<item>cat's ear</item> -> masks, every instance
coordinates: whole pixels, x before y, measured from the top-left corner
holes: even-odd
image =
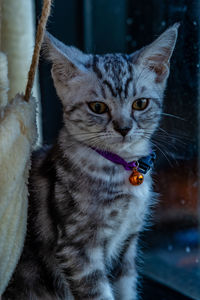
[[[172,27],[169,28],[157,38],[154,42],[147,46],[139,50],[132,54],[131,55],[131,59],[134,64],[138,64],[142,65],[150,70],[150,71],[155,72],[156,76],[156,82],[162,82],[167,79],[167,78],[169,74],[169,64],[176,42],[178,33],[179,23],[175,23]]]
[[[84,66],[88,59],[88,55],[85,54],[76,48],[71,46],[67,46],[65,45],[50,34],[50,33],[46,32],[45,35],[43,45],[43,52],[46,58],[52,62],[52,76],[55,82],[59,83],[64,84],[69,80],[85,72],[86,70]]]

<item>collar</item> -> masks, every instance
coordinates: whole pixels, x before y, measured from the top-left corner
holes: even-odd
[[[123,158],[118,155],[111,152],[107,151],[100,150],[92,147],[92,149],[105,158],[113,162],[114,163],[119,164],[123,166],[125,170],[129,170],[133,172],[129,178],[130,182],[134,185],[138,185],[142,183],[143,181],[143,175],[141,174],[145,174],[153,167],[155,159],[156,159],[156,155],[154,151],[151,151],[149,155],[141,158],[140,159],[136,161],[126,162]],[[131,179],[133,179],[133,177],[134,177],[136,184],[133,183]]]
[[[92,149],[105,158],[117,164],[119,164],[123,166],[125,170],[133,170],[133,168],[137,168],[137,169],[140,173],[145,174],[153,167],[155,159],[156,159],[156,155],[154,151],[150,151],[152,152],[147,156],[143,157],[136,161],[126,162],[123,158],[118,155],[108,151],[101,150],[94,148],[92,148]]]

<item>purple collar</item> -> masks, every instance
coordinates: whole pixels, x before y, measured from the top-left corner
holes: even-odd
[[[129,162],[127,162],[122,158],[116,154],[115,154],[111,152],[100,150],[93,148],[92,149],[94,150],[102,156],[107,159],[117,164],[123,165],[124,169],[127,170],[132,170],[132,169],[137,167],[138,165],[139,164],[135,161]]]
[[[100,150],[95,148],[91,147],[92,149],[105,158],[117,164],[119,164],[123,166],[125,170],[131,171],[134,169],[132,168],[137,168],[137,170],[143,174],[145,174],[153,167],[156,156],[155,152],[151,150],[149,155],[145,157],[140,158],[138,161],[127,162],[122,158],[116,154],[112,153],[112,152]]]

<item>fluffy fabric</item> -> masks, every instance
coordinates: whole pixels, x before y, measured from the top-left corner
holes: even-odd
[[[37,134],[36,135],[35,114],[35,101],[33,97],[29,103],[24,102],[22,95],[18,95],[3,109],[1,109],[0,130],[0,214],[0,295],[3,293],[9,281],[20,256],[22,249],[26,230],[27,212],[27,198],[28,193],[27,188],[28,175],[30,167],[30,156],[32,147],[35,143]]]
[[[0,4],[1,18],[0,38],[1,50],[7,54],[0,53],[0,152],[0,295],[3,293],[12,275],[22,251],[23,244],[26,230],[27,212],[27,200],[28,196],[27,185],[30,162],[31,151],[36,139],[35,106],[35,99],[31,99],[30,103],[25,103],[21,95],[14,96],[19,92],[24,92],[34,44],[34,13],[33,0],[2,0]],[[8,101],[15,96],[15,97],[8,105]],[[38,94],[35,87],[33,93]],[[6,55],[8,59],[8,65],[7,63]],[[9,76],[10,88],[8,82]]]
[[[1,51],[7,54],[8,60],[8,65],[10,85],[10,89],[8,94],[8,98],[11,99],[18,93],[24,92],[27,80],[27,75],[29,70],[34,44],[34,33],[35,29],[34,14],[34,0],[2,0],[0,6],[1,4],[1,12],[2,16],[1,23]],[[33,94],[38,98],[36,85],[33,90]]]

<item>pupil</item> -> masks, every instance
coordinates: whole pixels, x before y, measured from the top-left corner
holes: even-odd
[[[98,102],[96,105],[95,103],[95,110],[96,112],[100,112],[101,110],[101,106]]]
[[[139,108],[142,108],[144,103],[144,100],[139,100],[138,103]]]

